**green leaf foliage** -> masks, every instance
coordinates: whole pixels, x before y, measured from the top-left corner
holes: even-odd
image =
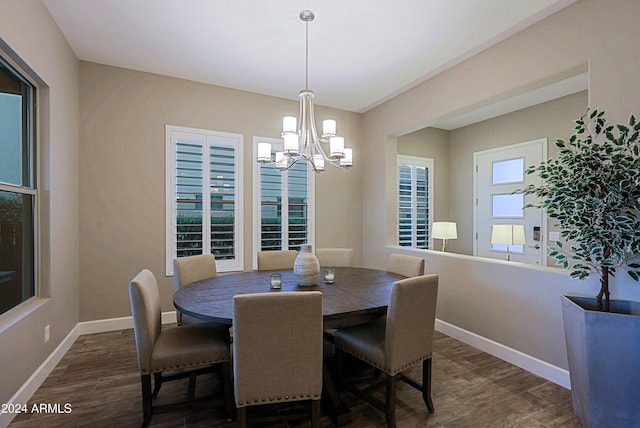
[[[583,116],[575,121],[574,133],[568,140],[556,139],[557,158],[547,160],[528,168],[527,174],[537,173],[543,184],[528,186],[522,191],[527,195],[534,195],[540,201],[529,205],[543,208],[551,219],[556,223],[564,242],[571,244],[571,251],[563,250],[560,241],[548,253],[564,268],[571,269],[571,278],[585,279],[592,273],[596,273],[602,278],[603,274],[614,276],[616,267],[625,267],[630,277],[636,281],[640,281],[640,264],[628,262],[639,256],[640,248],[640,149],[639,145],[640,123],[633,114],[626,124],[608,125],[604,111],[590,108]]]

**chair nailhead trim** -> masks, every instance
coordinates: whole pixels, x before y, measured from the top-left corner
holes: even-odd
[[[231,361],[229,357],[224,357],[222,358],[217,358],[203,361],[191,362],[185,363],[180,365],[176,365],[159,367],[148,369],[149,372],[150,373],[166,371],[178,369],[188,367],[200,366],[205,365],[211,365]],[[142,369],[142,373],[146,373],[147,369]]]
[[[424,356],[418,358],[402,366],[393,373],[386,368],[376,363],[370,359],[366,356],[356,351],[349,348],[343,347],[338,347],[346,352],[351,354],[356,357],[364,361],[372,366],[392,375],[399,373],[426,359],[431,358],[431,354]]]
[[[311,397],[319,398],[320,394],[315,392],[313,393],[310,392],[297,395],[289,395],[274,397],[256,397],[246,400],[238,400],[237,403],[238,406],[246,405],[269,402],[286,401],[306,398],[311,400]]]

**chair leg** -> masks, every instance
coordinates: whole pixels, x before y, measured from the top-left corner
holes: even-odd
[[[233,420],[234,416],[233,396],[231,375],[232,367],[230,362],[226,362],[222,364],[222,383],[223,397],[226,415],[229,420]]]
[[[247,409],[246,407],[241,407],[237,408],[237,426],[240,428],[246,428],[247,424],[247,419],[246,415]]]
[[[193,401],[195,397],[196,378],[196,374],[197,373],[193,372],[189,374],[189,378],[187,392],[187,400],[189,401]]]
[[[142,396],[143,418],[142,428],[148,427],[150,423],[152,415],[152,404],[151,381],[151,377],[150,373],[145,375],[141,375]]]
[[[163,382],[162,374],[161,372],[157,372],[155,373],[154,374],[154,387],[153,391],[151,395],[154,398],[156,398],[158,394]]]
[[[321,401],[319,400],[311,400],[311,428],[319,428],[320,410],[320,405]]]
[[[434,407],[433,402],[431,396],[431,382],[432,362],[432,358],[428,358],[423,361],[422,374],[422,393],[423,399],[430,413],[434,413]]]
[[[395,415],[396,389],[396,381],[399,375],[394,376],[387,374],[385,381],[385,412],[387,424],[387,428],[396,428]]]
[[[337,391],[344,389],[343,376],[344,358],[345,352],[339,348],[335,348],[335,354],[334,352],[335,361],[336,379],[335,386]]]

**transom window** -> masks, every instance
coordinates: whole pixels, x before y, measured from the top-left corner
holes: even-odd
[[[166,127],[167,148],[167,255],[166,262],[167,274],[173,274],[173,258],[212,253],[215,257],[218,271],[232,271],[243,270],[242,241],[242,210],[241,206],[242,184],[241,163],[242,135],[173,126]]]

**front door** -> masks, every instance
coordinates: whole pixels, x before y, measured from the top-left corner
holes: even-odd
[[[474,153],[474,164],[476,172],[474,182],[475,197],[474,214],[474,255],[505,260],[508,254],[513,261],[542,265],[546,265],[546,242],[543,238],[546,232],[546,222],[541,209],[533,208],[523,209],[526,204],[533,202],[533,195],[524,195],[521,190],[529,184],[540,185],[540,178],[535,174],[525,174],[524,171],[530,166],[539,164],[546,156],[547,138]],[[524,226],[525,236],[525,243],[511,245],[491,243],[492,231],[494,225],[514,225],[518,227]]]

